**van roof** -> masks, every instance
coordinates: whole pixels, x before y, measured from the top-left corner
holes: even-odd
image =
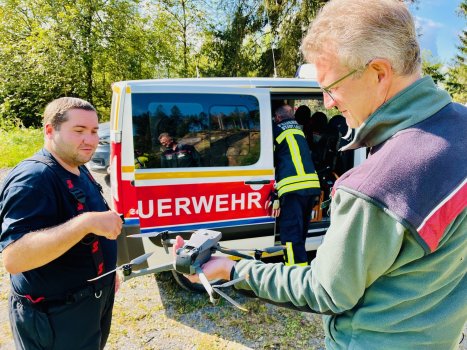
[[[133,86],[172,86],[176,85],[187,86],[222,87],[255,88],[319,88],[318,84],[314,79],[291,78],[248,78],[244,77],[242,78],[189,78],[167,79],[159,79],[135,80],[115,82],[114,84],[121,86],[124,85],[132,87]]]

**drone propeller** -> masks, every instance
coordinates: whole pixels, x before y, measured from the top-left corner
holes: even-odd
[[[245,277],[241,277],[234,280],[232,280],[223,284],[219,285],[212,286],[213,291],[221,296],[231,303],[233,305],[239,309],[243,311],[248,312],[248,309],[247,309],[234,300],[229,296],[225,293],[223,292],[218,288],[223,288],[232,286],[232,285],[245,279]]]
[[[167,231],[154,232],[144,233],[128,235],[127,237],[134,238],[156,238],[160,236],[172,234],[176,233],[180,233],[175,231],[171,231],[165,230]]]
[[[152,251],[151,253],[147,253],[138,257],[135,258],[128,263],[123,265],[119,266],[113,270],[107,272],[94,278],[88,280],[88,282],[96,281],[97,280],[118,270],[122,270],[129,269],[134,265],[138,265],[146,261],[153,253]]]
[[[244,279],[244,277],[239,278],[225,283],[220,285],[211,285],[206,277],[203,272],[201,268],[196,268],[196,272],[198,275],[199,279],[209,296],[210,302],[214,305],[218,303],[219,297],[222,297],[239,309],[243,311],[248,312],[248,310],[241,305],[219,289],[220,288],[228,287]]]
[[[175,234],[189,233],[193,233],[196,232],[191,230],[185,231],[172,231],[166,230],[164,231],[154,232],[135,234],[129,235],[126,237],[137,238],[145,238],[143,237],[150,238],[156,238],[160,236]]]

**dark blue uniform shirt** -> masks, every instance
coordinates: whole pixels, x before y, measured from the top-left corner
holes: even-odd
[[[0,192],[0,221],[1,225],[0,242],[0,252],[10,244],[31,232],[52,227],[62,224],[78,214],[77,207],[78,202],[74,199],[56,174],[48,165],[34,161],[23,161],[9,173]],[[34,297],[60,297],[69,292],[73,292],[89,285],[88,279],[95,277],[97,273],[92,256],[90,245],[81,241],[61,256],[45,265],[22,273],[11,275],[11,280],[14,290],[20,294],[28,294]],[[61,173],[65,174],[75,187],[81,189],[86,195],[84,211],[104,211],[108,210],[99,190],[86,173],[82,170],[79,177],[62,169]],[[116,241],[98,237],[103,254],[106,272],[116,267]],[[103,286],[112,283],[113,274],[99,281]],[[43,149],[38,154],[50,156],[50,153]]]

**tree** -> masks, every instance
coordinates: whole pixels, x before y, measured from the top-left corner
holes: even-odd
[[[3,78],[0,84],[0,118],[21,119],[25,126],[40,126],[40,115],[46,103],[55,98],[62,96],[78,96],[86,99],[95,104],[99,111],[108,119],[111,91],[110,86],[111,82],[124,79],[154,78],[155,66],[159,65],[166,49],[160,36],[167,33],[162,23],[156,26],[147,18],[142,18],[138,0],[7,0],[2,3],[0,14],[0,74]]]
[[[439,85],[444,85],[445,81],[445,75],[441,72],[443,68],[443,64],[435,59],[433,57],[430,52],[422,52],[422,74],[431,76],[434,82]]]
[[[459,37],[461,42],[460,46],[458,47],[459,51],[454,60],[454,62],[448,71],[447,76],[446,87],[453,97],[455,101],[465,104],[467,103],[467,93],[466,89],[467,83],[467,31],[464,29]],[[459,15],[467,19],[467,1],[465,0],[460,4],[459,11]]]
[[[207,58],[205,64],[201,66],[201,71],[204,76],[225,76],[230,77],[255,75],[255,63],[259,57],[258,52],[258,47],[255,37],[261,28],[261,21],[256,16],[257,5],[254,2],[246,0],[239,0],[235,1],[221,1],[218,6],[218,11],[224,13],[215,17],[222,19],[222,23],[213,23],[212,27],[205,33],[204,41],[201,51],[201,55]]]
[[[167,19],[165,22],[171,32],[169,36],[170,42],[176,54],[168,60],[174,59],[178,62],[178,57],[181,57],[181,68],[175,70],[177,76],[179,74],[183,77],[195,76],[196,64],[196,47],[199,46],[200,37],[198,33],[203,33],[207,17],[205,12],[209,7],[206,1],[186,0],[154,0],[153,3],[159,12],[162,11]]]

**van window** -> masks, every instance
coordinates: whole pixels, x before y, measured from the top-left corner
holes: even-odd
[[[254,96],[244,95],[204,94],[179,94],[175,93],[165,94],[141,94],[132,94],[133,136],[136,168],[155,168],[200,166],[205,167],[234,166],[245,166],[254,164],[258,161],[260,153],[260,131],[259,102]],[[163,133],[167,133],[180,145],[176,152],[167,150],[159,141],[159,136]],[[185,158],[194,154],[200,161],[192,162],[176,161],[175,157]]]

